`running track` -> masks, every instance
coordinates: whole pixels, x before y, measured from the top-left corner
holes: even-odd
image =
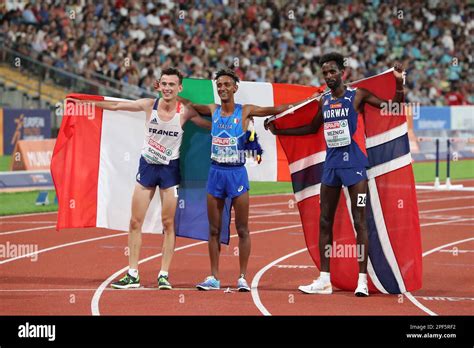
[[[179,238],[170,274],[175,291],[157,291],[156,278],[160,263],[162,235],[144,234],[140,268],[142,288],[130,290],[113,290],[108,285],[127,269],[126,247],[127,233],[101,229],[82,229],[55,231],[56,213],[0,217],[0,245],[36,245],[38,252],[26,257],[15,258],[14,254],[0,259],[0,315],[263,315],[472,315],[474,311],[474,192],[448,192],[418,191],[424,258],[423,289],[407,295],[372,295],[368,298],[355,298],[351,292],[336,291],[332,296],[303,295],[296,290],[299,285],[311,282],[318,274],[305,247],[298,211],[291,195],[283,195],[251,197],[250,229],[252,234],[252,250],[247,278],[252,284],[252,293],[224,292],[228,287],[235,287],[238,274],[238,241],[233,228],[230,246],[222,246],[220,266],[221,291],[203,292],[195,290],[194,285],[208,275],[209,265],[206,243]],[[124,306],[133,297],[134,306]],[[464,181],[465,185],[474,186],[474,181]]]

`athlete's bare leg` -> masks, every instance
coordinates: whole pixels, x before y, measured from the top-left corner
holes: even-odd
[[[351,200],[351,209],[355,227],[357,234],[357,244],[359,267],[359,273],[367,273],[368,251],[368,236],[366,220],[366,202],[365,198],[367,193],[367,180],[363,180],[358,183],[348,187],[349,193]]]
[[[320,201],[320,225],[319,248],[321,264],[321,272],[330,272],[330,259],[327,254],[328,247],[332,248],[333,238],[333,228],[334,218],[340,195],[341,187],[334,187],[321,184]]]
[[[175,244],[176,237],[175,232],[174,220],[177,206],[177,188],[178,187],[174,186],[166,189],[160,189],[160,195],[162,207],[162,212],[161,214],[163,229],[164,236],[162,248],[162,254],[163,252],[161,270],[167,272],[168,272],[174,252]]]
[[[221,248],[220,239],[220,233],[222,221],[222,214],[225,201],[224,199],[217,198],[209,194],[207,196],[207,207],[209,223],[210,230],[209,235],[209,240],[208,244],[210,260],[211,268],[211,274],[218,280],[219,258]]]
[[[153,197],[156,189],[154,188],[145,187],[137,183],[135,186],[134,192],[132,198],[132,215],[130,220],[128,241],[129,251],[129,267],[133,269],[138,269],[138,263],[142,239],[141,234],[143,222],[148,208]]]
[[[239,254],[240,274],[246,275],[248,263],[251,247],[251,242],[250,238],[248,225],[249,211],[249,193],[247,192],[233,199],[232,203],[234,208],[235,214],[235,224],[239,239]]]

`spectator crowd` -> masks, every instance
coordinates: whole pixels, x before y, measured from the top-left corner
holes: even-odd
[[[401,62],[407,70],[407,100],[425,105],[446,105],[454,103],[474,103],[474,79],[471,73],[474,31],[474,21],[466,0],[388,1],[319,1],[311,0],[289,1],[198,0],[178,1],[159,0],[139,1],[111,0],[44,0],[31,2],[7,1],[0,9],[1,35],[6,46],[47,64],[107,84],[117,80],[128,86],[137,86],[152,92],[154,79],[160,76],[161,69],[176,65],[187,77],[210,78],[217,69],[232,66],[242,80],[287,83],[319,86],[324,83],[318,63],[318,57],[330,51],[338,51],[346,56],[347,80],[352,81],[381,72],[391,67],[395,61]]]

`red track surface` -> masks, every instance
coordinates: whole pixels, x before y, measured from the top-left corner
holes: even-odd
[[[0,245],[35,245],[39,253],[29,257],[14,259],[14,254],[0,260],[0,315],[175,315],[259,315],[263,313],[275,315],[426,315],[435,313],[441,315],[474,315],[474,234],[474,192],[448,192],[418,191],[423,249],[424,253],[441,248],[424,256],[423,289],[412,293],[415,304],[407,297],[399,295],[373,295],[368,298],[355,298],[351,292],[337,291],[331,296],[305,295],[297,291],[298,285],[310,283],[319,274],[306,250],[267,267],[271,262],[306,248],[296,204],[291,205],[292,195],[251,197],[250,229],[252,234],[252,250],[247,280],[260,280],[253,287],[253,293],[223,292],[228,287],[235,287],[238,274],[237,238],[233,229],[230,247],[223,246],[220,265],[221,291],[199,292],[193,286],[209,274],[209,264],[206,243],[179,238],[170,274],[175,291],[157,291],[156,278],[159,269],[162,235],[144,234],[141,261],[155,254],[154,258],[139,265],[142,288],[131,290],[114,290],[109,287],[109,278],[127,266],[128,260],[124,253],[127,240],[126,233],[100,229],[81,229],[57,232],[50,226],[55,225],[56,213],[5,217],[0,219]],[[474,185],[474,181],[465,181],[464,185]],[[134,306],[123,306],[131,300]]]

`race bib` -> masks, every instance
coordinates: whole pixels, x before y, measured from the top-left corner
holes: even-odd
[[[146,151],[142,154],[146,161],[151,164],[165,164],[165,165],[169,164],[172,154],[172,150],[165,147],[152,139],[149,139],[147,146]]]
[[[228,138],[213,137],[212,142],[211,159],[219,163],[239,163],[239,153],[237,143],[237,138],[234,137]]]
[[[328,148],[343,147],[351,144],[351,137],[349,128],[347,120],[338,120],[340,121],[324,122],[324,134],[325,138]]]

